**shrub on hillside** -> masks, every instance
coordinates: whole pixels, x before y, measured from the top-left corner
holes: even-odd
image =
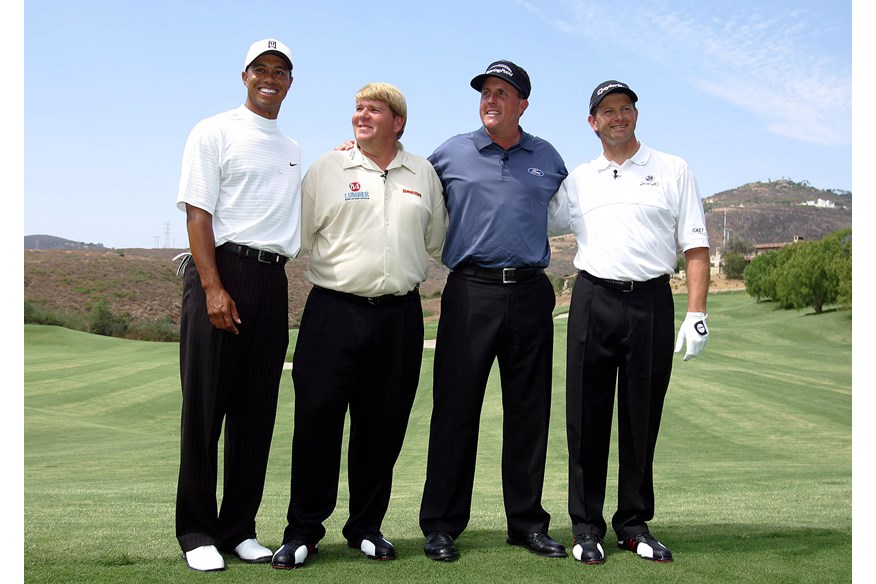
[[[25,300],[24,305],[24,324],[36,324],[54,326],[59,326],[75,330],[85,331],[87,326],[84,317],[79,313],[68,311],[47,309],[37,305],[30,301]]]
[[[146,341],[169,342],[178,342],[180,338],[179,326],[172,321],[169,317],[163,317],[151,322],[137,321],[131,322],[126,333],[127,338]]]
[[[741,279],[746,265],[745,258],[741,253],[731,252],[725,255],[723,261],[723,271],[726,278],[731,279]]]
[[[127,317],[113,314],[105,301],[94,306],[88,315],[66,310],[48,309],[27,300],[24,303],[24,324],[36,324],[62,327],[78,331],[145,341],[166,342],[179,342],[179,326],[168,317],[164,316],[152,322],[138,321],[129,321]]]
[[[106,300],[101,300],[92,307],[90,312],[89,323],[89,332],[100,335],[124,338],[128,329],[127,319],[122,315],[114,314],[110,309]]]

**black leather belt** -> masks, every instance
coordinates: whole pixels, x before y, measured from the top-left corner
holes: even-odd
[[[231,254],[258,261],[263,263],[284,265],[288,261],[288,257],[276,253],[249,247],[231,242],[227,242],[217,247],[218,250]]]
[[[486,268],[468,264],[455,267],[452,271],[467,275],[488,279],[507,284],[521,282],[535,277],[544,273],[544,269],[539,267],[511,268]]]
[[[639,290],[646,289],[661,285],[667,284],[671,278],[668,273],[646,281],[625,281],[599,278],[583,270],[579,270],[579,275],[584,278],[600,286],[614,290],[625,292],[631,292],[635,290]]]
[[[413,294],[419,294],[419,284],[413,290],[404,295],[385,295],[373,297],[367,297],[325,288],[313,285],[313,289],[346,299],[375,306],[380,305],[384,305],[399,302],[404,300]]]

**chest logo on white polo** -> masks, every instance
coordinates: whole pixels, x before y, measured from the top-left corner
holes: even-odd
[[[644,179],[640,184],[640,186],[652,186],[654,187],[659,186],[659,182],[656,181],[652,175],[647,175]]]
[[[542,177],[546,174],[541,169],[532,167],[534,168],[528,168],[528,173],[534,176],[538,177]]]

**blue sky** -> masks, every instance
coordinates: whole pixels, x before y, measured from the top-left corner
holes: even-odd
[[[354,93],[365,83],[381,80],[398,85],[408,100],[409,118],[403,142],[408,150],[426,156],[448,136],[478,128],[478,96],[467,84],[493,60],[507,57],[527,69],[534,83],[530,106],[521,121],[523,128],[554,143],[570,169],[599,155],[599,144],[586,122],[587,101],[594,86],[607,78],[627,82],[640,95],[638,138],[652,147],[683,156],[694,169],[703,197],[753,181],[783,178],[806,180],[818,188],[852,190],[852,7],[849,2],[740,0],[736,2],[652,1],[600,3],[566,0],[485,2],[450,0],[428,4],[374,0],[368,3],[211,0],[153,0],[149,2],[28,0],[23,6],[24,148],[23,152],[24,234],[47,234],[117,247],[187,247],[184,216],[175,206],[181,152],[188,132],[199,119],[241,105],[246,95],[239,75],[249,43],[272,35],[292,47],[295,59],[295,82],[280,114],[280,127],[302,145],[304,166],[350,136]]]

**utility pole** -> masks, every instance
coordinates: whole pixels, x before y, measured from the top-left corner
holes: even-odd
[[[724,211],[723,226],[723,243],[719,252],[716,258],[716,262],[718,269],[718,273],[723,273],[723,257],[726,253],[728,244],[729,242],[731,229],[727,226],[727,211],[725,207]]]

